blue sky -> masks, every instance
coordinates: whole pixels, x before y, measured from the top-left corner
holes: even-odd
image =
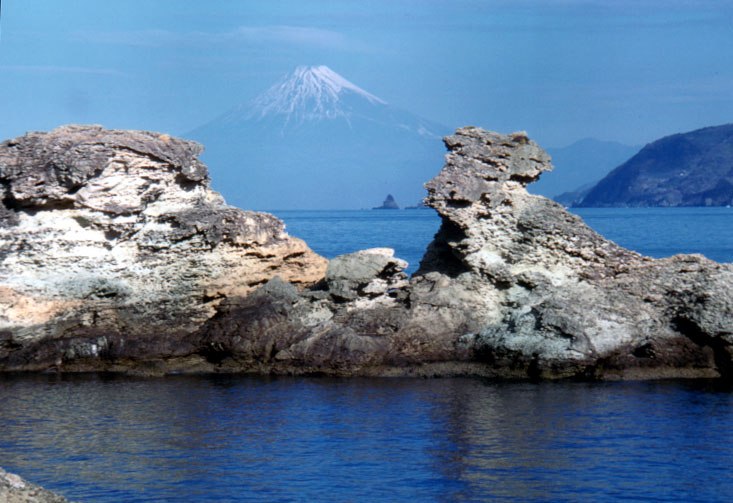
[[[526,130],[545,146],[562,146],[587,136],[639,145],[665,135],[733,121],[733,1],[570,0],[544,1],[516,0],[374,0],[366,1],[134,0],[115,2],[92,0],[3,0],[0,60],[0,137],[6,138],[71,122],[97,123],[116,128],[150,129],[180,134],[255,96],[297,65],[324,64],[388,102],[451,127],[471,124],[500,131]]]

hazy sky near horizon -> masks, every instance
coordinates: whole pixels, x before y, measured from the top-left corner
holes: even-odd
[[[733,121],[733,0],[632,0],[449,0],[282,0],[258,1],[128,0],[116,3],[96,0],[5,0],[2,4],[0,58],[0,137],[8,138],[30,130],[46,130],[64,123],[99,123],[112,128],[148,129],[181,134],[256,96],[296,66],[324,64],[366,90],[399,107],[452,127],[471,124],[500,131],[525,130],[545,146],[564,146],[586,136],[640,145],[665,135]]]

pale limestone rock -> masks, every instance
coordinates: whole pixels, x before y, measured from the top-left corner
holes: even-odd
[[[416,289],[424,282],[435,285],[435,274],[443,274],[444,290],[487,288],[491,290],[474,297],[476,312],[501,313],[500,318],[490,317],[479,324],[483,325],[471,338],[473,349],[492,365],[525,366],[532,375],[543,376],[582,375],[604,377],[629,375],[668,376],[672,367],[681,376],[729,375],[731,371],[730,345],[726,338],[733,320],[733,268],[696,256],[679,256],[657,261],[622,248],[589,229],[579,217],[570,214],[553,201],[527,193],[525,186],[551,167],[549,156],[523,133],[501,135],[474,128],[463,128],[444,140],[449,150],[443,171],[427,184],[428,202],[443,218],[442,226],[428,250],[413,281]]]
[[[304,286],[322,279],[327,264],[300,240],[286,235],[282,222],[268,214],[243,211],[226,205],[221,196],[210,189],[206,167],[196,159],[202,148],[195,143],[149,132],[112,131],[96,126],[66,126],[47,133],[34,133],[0,144],[0,188],[3,194],[3,216],[0,220],[0,331],[7,347],[41,339],[65,339],[97,333],[147,339],[191,334],[212,315],[222,298],[246,294],[275,275]],[[4,352],[0,341],[0,360]]]

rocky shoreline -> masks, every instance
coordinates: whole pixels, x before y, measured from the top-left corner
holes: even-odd
[[[67,499],[59,495],[27,481],[15,474],[10,473],[0,468],[0,501],[7,503],[68,503]]]
[[[157,374],[181,372],[227,372],[346,375],[476,375],[500,378],[585,379],[730,378],[732,369],[733,267],[693,255],[654,260],[622,248],[599,235],[555,202],[528,193],[525,187],[551,168],[549,156],[523,133],[503,135],[465,127],[445,139],[448,152],[443,170],[429,183],[426,202],[440,214],[442,225],[412,278],[404,274],[405,263],[387,249],[366,250],[327,261],[284,232],[283,223],[270,215],[231,208],[210,188],[207,170],[198,160],[200,145],[156,133],[105,130],[97,126],[67,126],[48,133],[34,133],[0,144],[0,342],[0,371],[105,371]]]

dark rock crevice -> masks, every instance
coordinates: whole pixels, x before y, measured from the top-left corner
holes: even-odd
[[[433,240],[428,246],[426,251],[414,276],[421,276],[433,272],[445,274],[453,278],[470,270],[461,260],[460,255],[456,251],[452,243],[459,243],[467,238],[463,229],[455,223],[447,219],[443,219],[440,227]]]
[[[733,347],[727,342],[726,337],[732,336],[731,332],[710,334],[701,329],[699,325],[684,315],[679,315],[671,320],[671,325],[674,330],[686,337],[702,348],[711,348],[715,363],[716,369],[723,379],[730,380],[733,376]]]

